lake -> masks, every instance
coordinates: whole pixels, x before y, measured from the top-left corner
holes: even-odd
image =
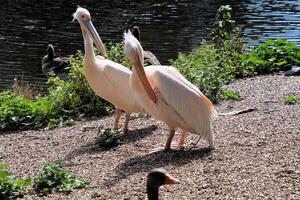
[[[214,18],[216,12],[220,5],[231,4],[234,10],[235,19],[241,27],[249,45],[254,45],[268,38],[283,38],[300,44],[300,0],[277,1],[267,0],[256,1],[252,0],[236,1],[201,0],[169,1],[147,1],[139,3],[126,0],[124,1],[108,0],[102,1],[98,0],[88,1],[40,1],[0,0],[1,9],[0,16],[0,91],[11,87],[15,76],[38,89],[43,86],[46,80],[41,71],[41,59],[46,53],[46,48],[49,43],[54,44],[57,56],[67,56],[73,54],[78,50],[83,50],[83,40],[78,22],[72,22],[72,14],[76,9],[77,5],[87,8],[91,13],[94,25],[105,43],[112,41],[117,42],[122,40],[122,33],[125,28],[137,24],[141,30],[141,41],[144,49],[152,51],[163,64],[168,64],[168,60],[176,57],[179,52],[187,52],[196,47],[207,34],[207,28]]]

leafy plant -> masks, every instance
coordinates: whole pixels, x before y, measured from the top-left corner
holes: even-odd
[[[242,67],[244,71],[244,76],[251,76],[259,74],[264,74],[282,71],[289,65],[300,64],[300,49],[296,43],[288,42],[282,38],[277,40],[269,39],[259,45],[255,46],[251,49],[249,54],[245,54],[241,55],[242,63]]]
[[[241,34],[241,32],[239,28],[236,24],[236,22],[233,18],[232,6],[228,5],[222,5],[218,10],[216,14],[215,19],[213,23],[209,29],[210,32],[208,38],[211,41],[215,44],[223,46],[222,45],[223,41],[231,39],[231,38]]]
[[[36,193],[41,196],[45,195],[54,191],[62,192],[65,193],[69,193],[75,189],[79,188],[83,188],[87,186],[88,183],[73,175],[66,169],[64,167],[62,162],[60,161],[59,161],[52,164],[47,164],[43,165],[40,175],[35,177],[34,180],[34,184],[33,186]]]
[[[51,112],[52,104],[51,102],[43,98],[36,100],[31,100],[26,98],[22,96],[18,96],[10,91],[5,91],[0,94],[0,130],[10,130],[21,129],[30,127],[37,128],[47,125],[48,120],[55,114]]]
[[[98,132],[98,136],[95,143],[102,149],[104,150],[108,150],[109,149],[117,146],[121,144],[124,144],[124,140],[121,134],[122,131],[119,129],[109,129],[111,128],[103,129],[99,128]]]
[[[83,58],[83,54],[79,51],[76,55],[71,57],[70,61],[71,67],[69,73],[70,79],[66,80],[63,80],[58,77],[53,77],[49,78],[48,83],[50,85],[49,90],[49,94],[47,97],[55,106],[54,108],[56,113],[66,117],[71,116],[78,117],[78,115],[93,116],[102,116],[108,114],[107,108],[109,104],[98,96],[94,94],[93,90],[89,87],[88,83],[84,75],[82,63]]]
[[[96,198],[101,196],[102,195],[100,190],[98,189],[97,189],[93,191],[91,195],[92,198]]]
[[[298,96],[288,95],[290,96],[285,96],[284,99],[284,104],[287,105],[292,105],[296,104],[299,100],[299,97]]]
[[[27,188],[31,183],[31,179],[19,179],[17,178],[5,169],[5,164],[0,162],[0,199],[7,200],[5,199],[10,199],[18,196],[22,196],[25,191]]]
[[[216,101],[216,97],[218,92],[220,88],[224,83],[225,81],[220,75],[219,63],[217,54],[217,50],[214,45],[208,44],[204,42],[196,49],[192,53],[186,54],[179,53],[177,60],[171,60],[171,65],[176,68],[190,81],[194,84],[209,98],[213,101]]]
[[[223,87],[220,92],[221,99],[230,100],[236,100],[236,99],[240,98],[240,94],[236,91]]]

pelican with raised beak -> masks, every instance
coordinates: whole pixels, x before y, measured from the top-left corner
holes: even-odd
[[[130,114],[134,112],[144,112],[144,110],[139,106],[131,89],[129,85],[129,80],[131,73],[129,69],[122,65],[107,59],[107,54],[106,49],[101,39],[92,23],[90,14],[88,10],[84,8],[78,7],[76,11],[73,15],[75,19],[79,22],[81,28],[84,41],[84,50],[85,50],[83,63],[84,67],[84,73],[87,80],[90,86],[95,93],[102,98],[111,103],[115,106],[116,110],[114,128],[118,128],[119,119],[121,114],[121,110],[125,111],[125,118],[124,133],[128,132],[127,131]],[[93,42],[97,48],[100,52],[102,56],[95,56],[93,48]]]

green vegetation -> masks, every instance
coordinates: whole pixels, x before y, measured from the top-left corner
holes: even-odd
[[[240,94],[236,91],[223,87],[220,92],[220,98],[226,100],[238,100],[236,99],[240,98]]]
[[[97,189],[93,191],[91,195],[91,198],[94,198],[101,197],[102,194],[100,190],[98,189]]]
[[[251,49],[249,54],[245,54],[241,55],[242,63],[242,67],[244,70],[244,75],[246,76],[264,74],[272,73],[281,71],[285,69],[287,65],[300,64],[300,48],[298,48],[296,43],[287,42],[285,39],[279,39],[275,40],[269,39],[263,43],[257,46],[255,46]]]
[[[255,46],[246,54],[245,40],[241,34],[240,30],[233,19],[232,8],[229,6],[221,6],[216,15],[214,23],[211,25],[210,32],[206,40],[203,40],[196,49],[187,54],[179,53],[178,58],[171,60],[170,64],[176,68],[190,81],[194,84],[210,99],[216,103],[219,97],[227,99],[237,98],[237,94],[222,90],[223,86],[234,79],[263,74],[278,72],[294,64],[300,65],[300,48],[294,43],[290,43],[283,39],[272,40],[270,39],[259,45]],[[94,94],[84,77],[82,64],[83,54],[79,52],[71,58],[70,73],[70,79],[66,80],[62,80],[57,77],[51,77],[48,81],[49,86],[47,95],[43,96],[34,96],[31,89],[17,82],[12,90],[0,93],[0,131],[47,127],[54,128],[61,125],[72,125],[74,121],[83,117],[97,116],[99,117],[110,113],[112,106],[108,103]],[[108,55],[110,59],[131,68],[132,65],[124,55],[123,50],[123,43],[114,44],[108,43]]]
[[[45,195],[54,191],[69,193],[74,189],[86,187],[88,183],[71,174],[69,171],[64,168],[62,162],[56,162],[52,164],[47,164],[43,165],[41,174],[33,178],[33,187],[35,192],[40,196]],[[0,162],[0,199],[7,200],[5,199],[10,199],[23,196],[31,184],[31,178],[25,179],[19,179],[14,176],[5,169],[5,164]]]
[[[285,96],[284,99],[284,104],[287,105],[292,105],[296,104],[299,100],[299,97],[298,96],[288,95],[290,96]]]
[[[5,169],[5,164],[0,162],[0,199],[4,199],[3,200],[15,198],[19,196],[22,196],[24,192],[25,192],[27,188],[31,183],[31,179],[19,179],[17,178]]]
[[[121,134],[122,131],[119,129],[109,129],[111,128],[103,129],[99,128],[98,136],[96,140],[96,145],[102,149],[103,150],[107,150],[117,146],[121,144],[124,144],[124,140]]]
[[[70,78],[69,80],[62,80],[58,77],[51,77],[48,81],[49,86],[47,99],[53,104],[55,110],[56,116],[61,116],[54,119],[64,122],[64,120],[72,118],[76,118],[80,116],[84,116],[88,117],[93,116],[102,116],[107,114],[110,108],[108,103],[103,100],[99,97],[95,95],[91,88],[90,88],[86,79],[83,72],[83,67],[82,62],[83,58],[83,54],[79,51],[75,56],[71,57],[71,66],[69,74]]]
[[[250,51],[250,53],[245,53],[245,41],[240,31],[232,17],[232,10],[230,6],[221,6],[216,15],[215,21],[210,29],[210,33],[207,40],[202,41],[199,46],[195,50],[188,54],[179,53],[178,58],[174,60],[171,60],[171,65],[175,67],[190,81],[194,84],[209,98],[214,102],[216,102],[218,98],[217,97],[222,95],[222,87],[234,79],[263,74],[278,72],[285,69],[287,66],[300,63],[300,48],[294,43],[288,42],[284,39],[268,40],[261,44],[253,47]],[[233,96],[230,92],[229,96]]]
[[[124,43],[122,42],[113,44],[111,41],[106,47],[108,48],[108,58],[113,61],[117,63],[119,63],[131,69],[132,67],[132,65],[130,61],[125,55],[123,49]]]
[[[211,32],[207,40],[202,41],[199,46],[192,52],[188,54],[182,54],[181,52],[176,60],[171,60],[171,65],[177,68],[185,77],[199,88],[208,98],[214,102],[217,102],[217,96],[222,86],[237,77],[241,77],[242,72],[240,56],[245,49],[244,40],[240,33],[239,27],[235,27],[235,23],[232,19],[231,8],[230,6],[223,6],[218,11],[215,22],[210,30]]]
[[[62,162],[56,162],[52,164],[45,164],[42,168],[42,170],[40,175],[35,177],[34,180],[34,184],[33,186],[36,193],[40,196],[42,196],[52,192],[52,191],[56,191],[60,192],[69,193],[74,189],[81,188],[85,188],[88,183],[71,174],[71,173],[64,168]]]
[[[34,128],[39,128],[45,126],[50,118],[56,114],[52,110],[53,104],[45,98],[41,98],[37,100],[31,100],[26,98],[22,96],[18,96],[11,91],[6,91],[1,93],[0,94],[0,130],[13,130],[21,128],[25,128],[29,127]]]

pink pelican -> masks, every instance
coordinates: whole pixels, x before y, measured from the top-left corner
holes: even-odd
[[[131,113],[136,112],[143,112],[143,110],[138,104],[133,93],[129,86],[129,80],[131,73],[129,69],[122,65],[114,62],[108,59],[106,59],[107,55],[105,47],[102,41],[94,27],[92,23],[90,14],[88,10],[80,7],[78,7],[76,11],[73,15],[75,19],[79,22],[81,28],[84,41],[84,49],[85,51],[83,63],[85,76],[90,86],[96,94],[107,101],[111,102],[114,106],[116,108],[114,128],[118,128],[119,119],[121,114],[121,110],[125,110],[125,118],[124,133],[128,132],[127,131],[130,115]],[[95,56],[93,49],[93,41],[100,52],[104,57],[100,56]]]
[[[183,148],[186,132],[200,135],[206,139],[209,143],[209,147],[213,149],[214,147],[214,138],[211,130],[212,120],[216,115],[216,112],[213,105],[209,99],[202,94],[200,90],[181,75],[175,68],[168,66],[148,66],[144,69],[143,62],[144,64],[143,49],[138,40],[137,40],[130,31],[124,33],[124,51],[126,55],[133,63],[133,69],[130,78],[130,86],[135,95],[138,102],[150,115],[158,120],[165,122],[170,129],[170,133],[164,148],[166,150],[170,149],[175,132],[175,128],[179,128],[181,133],[177,146]]]

